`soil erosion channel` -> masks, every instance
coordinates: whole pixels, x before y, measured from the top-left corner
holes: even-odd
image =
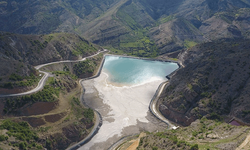
[[[97,134],[86,144],[80,148],[80,150],[91,149],[106,149],[122,137],[133,134],[137,134],[141,131],[148,131],[163,130],[168,126],[164,123],[163,123],[154,117],[149,111],[149,104],[159,85],[163,82],[167,80],[165,76],[175,71],[178,67],[177,63],[154,61],[124,57],[114,56],[105,56],[105,61],[100,76],[90,80],[86,80],[82,82],[85,89],[84,100],[88,105],[100,112],[103,118],[103,124]]]

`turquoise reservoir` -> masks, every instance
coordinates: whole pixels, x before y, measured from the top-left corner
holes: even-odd
[[[154,61],[139,59],[125,57],[113,56],[105,56],[105,60],[104,64],[103,69],[108,75],[108,81],[114,83],[134,85],[152,81],[157,80],[167,80],[166,77],[168,75],[177,69],[178,69],[178,67],[177,63],[169,62]]]

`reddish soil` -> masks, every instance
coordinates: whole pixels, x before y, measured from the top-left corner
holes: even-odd
[[[26,117],[22,118],[22,119],[28,122],[32,127],[36,127],[46,124],[46,123],[43,118],[39,118],[31,117],[27,118],[29,117]]]
[[[21,110],[22,113],[20,115],[28,116],[33,115],[38,115],[47,113],[51,111],[57,107],[58,103],[59,102],[39,102],[35,103],[32,105]]]
[[[28,91],[34,87],[20,87],[18,88],[9,89],[5,88],[0,88],[0,94],[14,94]]]
[[[56,122],[63,118],[67,113],[63,112],[63,113],[51,115],[48,115],[44,117],[45,119],[45,121],[52,123]]]

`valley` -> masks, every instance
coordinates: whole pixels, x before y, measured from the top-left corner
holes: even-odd
[[[149,112],[148,107],[155,92],[160,83],[166,80],[165,75],[170,73],[179,67],[177,64],[166,62],[143,60],[118,56],[107,55],[105,58],[105,62],[101,71],[100,75],[96,78],[82,82],[85,92],[83,98],[87,105],[101,113],[103,123],[98,132],[93,138],[92,140],[79,149],[106,149],[120,138],[132,134],[138,133],[142,130],[151,131],[162,129],[162,123],[156,120]],[[150,69],[153,66],[158,67],[157,71]],[[141,95],[137,95],[137,93],[141,93]],[[142,74],[144,75],[137,75]]]
[[[220,149],[224,150],[249,149],[249,138],[250,112],[249,108],[250,46],[250,0],[244,0],[98,0],[19,0],[0,0],[0,145],[0,149],[46,149],[50,150],[63,149],[152,149],[156,150],[165,149],[188,149],[192,150],[203,149]],[[164,72],[161,77],[152,75],[165,68],[158,63],[177,62],[180,69]],[[150,60],[154,65],[143,63],[137,67],[130,59],[143,61]],[[109,61],[114,70],[110,69],[107,65]],[[126,70],[126,68],[137,70],[139,74],[132,70]],[[124,60],[124,65],[116,60]]]

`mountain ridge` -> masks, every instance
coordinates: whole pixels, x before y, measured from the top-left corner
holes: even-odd
[[[187,48],[185,45],[185,40],[198,43],[221,38],[234,38],[242,37],[249,38],[249,27],[248,27],[250,15],[250,1],[248,0],[222,0],[210,1],[206,0],[192,1],[183,0],[173,1],[167,1],[159,0],[152,2],[148,0],[107,0],[103,1],[95,0],[90,2],[86,0],[84,1],[75,1],[65,0],[61,1],[57,0],[40,2],[41,1],[21,1],[17,2],[13,1],[3,1],[0,6],[0,25],[3,27],[2,30],[16,33],[35,34],[47,34],[55,32],[69,32],[78,34],[99,45],[106,46],[111,46],[117,49],[124,49],[125,52],[133,53],[133,42],[142,40],[143,38],[148,37],[156,45],[159,50],[159,54],[170,52]],[[141,47],[140,50],[147,51],[145,47]],[[125,47],[123,43],[127,43]],[[24,9],[26,7],[29,9]]]

